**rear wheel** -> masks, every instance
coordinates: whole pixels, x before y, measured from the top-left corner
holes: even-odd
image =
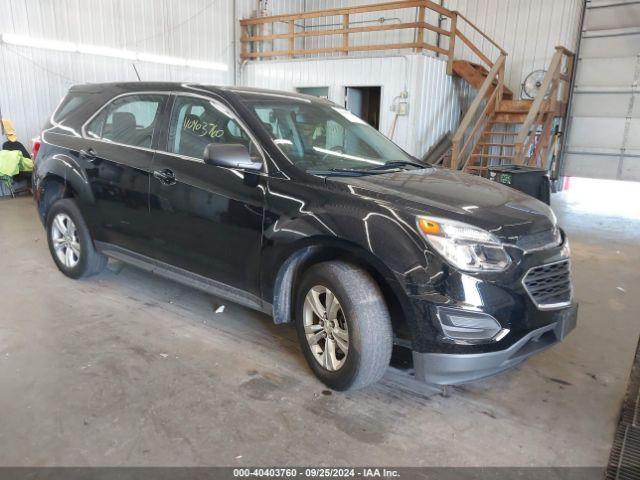
[[[99,273],[107,263],[107,258],[96,251],[86,224],[74,200],[66,198],[57,201],[52,205],[47,214],[46,227],[49,248],[54,261],[61,272],[69,277],[77,279]]]
[[[298,289],[296,326],[300,343],[307,362],[318,378],[331,388],[337,390],[359,389],[377,381],[383,376],[389,364],[392,348],[392,330],[388,310],[382,294],[377,284],[364,270],[343,262],[334,261],[321,263],[310,268]]]

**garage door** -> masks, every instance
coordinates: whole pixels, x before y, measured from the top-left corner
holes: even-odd
[[[595,1],[587,2],[581,41],[580,55],[574,88],[563,171],[564,175],[599,178],[640,181],[640,0],[616,1]]]

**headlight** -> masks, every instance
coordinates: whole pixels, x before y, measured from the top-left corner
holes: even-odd
[[[496,271],[504,271],[509,265],[511,260],[499,239],[494,235],[484,230],[465,223],[439,218],[419,216],[417,220],[418,229],[433,248],[451,264],[461,270],[473,272]]]

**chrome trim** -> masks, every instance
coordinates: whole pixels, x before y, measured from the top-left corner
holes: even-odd
[[[97,138],[88,138],[83,136],[82,138],[93,141],[102,143],[108,145],[119,146],[124,147],[131,148],[152,153],[156,153],[158,151],[153,149],[149,148],[120,143],[101,139]]]
[[[503,339],[506,335],[510,333],[510,329],[504,328],[499,332],[498,332],[494,338],[492,340],[495,342],[497,342]]]
[[[546,311],[563,308],[571,305],[573,301],[574,295],[573,284],[571,274],[571,263],[570,258],[565,258],[560,260],[548,263],[537,265],[529,268],[523,276],[521,282],[523,288],[535,306],[540,310]],[[567,261],[568,265],[569,286],[570,290],[569,295],[569,300],[562,302],[543,304],[538,304],[529,291],[525,283],[526,278],[532,270],[542,267],[546,267]]]
[[[525,249],[516,245],[515,246],[523,251],[524,254],[527,254],[554,248],[564,245],[566,241],[566,237],[559,232],[559,242],[549,242],[549,243],[539,247],[529,249]]]

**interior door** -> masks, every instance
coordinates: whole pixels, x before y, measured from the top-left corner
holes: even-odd
[[[87,174],[95,200],[96,220],[96,240],[107,242],[140,253],[149,253],[148,219],[148,196],[149,172],[153,156],[153,148],[160,117],[169,99],[169,95],[155,94],[133,94],[116,98],[99,112],[97,116],[88,123],[85,133],[90,140],[86,142],[79,155],[88,163]]]
[[[153,227],[154,256],[159,260],[215,280],[231,287],[255,294],[259,293],[258,276],[264,212],[264,197],[266,177],[259,172],[251,172],[235,168],[225,168],[205,164],[203,160],[204,149],[210,143],[240,143],[246,146],[252,154],[259,155],[259,151],[247,132],[227,106],[220,102],[199,96],[178,95],[174,99],[168,126],[165,153],[157,152],[152,163],[152,176],[150,186],[150,220]]]

